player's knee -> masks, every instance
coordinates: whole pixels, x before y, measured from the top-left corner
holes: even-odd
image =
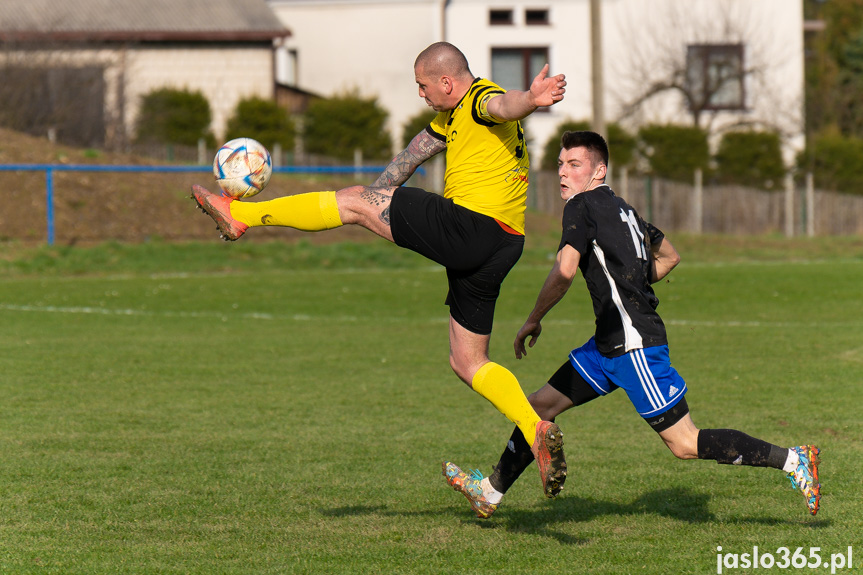
[[[673,434],[660,434],[668,448],[674,456],[681,460],[698,459],[697,438],[698,430],[693,428],[682,428],[679,426],[675,429]]]
[[[450,354],[449,360],[450,366],[454,373],[466,384],[471,385],[472,381],[472,374],[468,372],[470,371],[463,362],[459,360],[454,354]]]
[[[551,408],[547,405],[539,391],[536,391],[527,396],[528,401],[537,413],[540,418],[544,420],[549,420],[556,416],[556,413],[551,413]]]
[[[553,421],[555,417],[573,406],[571,399],[547,384],[528,396],[528,401],[541,419],[548,421]]]
[[[698,455],[698,435],[699,431],[692,421],[684,398],[677,406],[664,414],[664,420],[647,420],[653,425],[668,448],[674,456],[680,459],[696,459]]]
[[[460,374],[459,373],[458,367],[458,363],[455,357],[451,354],[450,353],[449,359],[449,363],[451,368],[456,375]]]
[[[697,459],[697,451],[693,450],[690,445],[674,444],[668,446],[673,455],[679,459],[684,460]]]

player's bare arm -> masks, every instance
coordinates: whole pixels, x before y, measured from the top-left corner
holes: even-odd
[[[515,356],[519,359],[526,355],[525,341],[530,337],[528,347],[533,347],[542,331],[541,321],[545,316],[565,295],[570,287],[578,269],[580,254],[576,249],[567,244],[559,251],[555,262],[541,289],[534,308],[517,334],[514,343]]]
[[[507,121],[519,120],[524,118],[540,107],[548,107],[560,101],[564,98],[566,82],[564,74],[548,77],[549,66],[547,63],[534,79],[528,91],[511,90],[488,101],[488,112],[497,119]]]
[[[680,256],[672,244],[667,238],[663,238],[659,245],[652,248],[653,268],[651,283],[657,282],[664,278],[680,261]]]
[[[373,184],[373,187],[398,186],[406,182],[421,164],[435,155],[446,149],[446,143],[434,137],[425,130],[423,130],[413,138],[406,148],[395,157]]]

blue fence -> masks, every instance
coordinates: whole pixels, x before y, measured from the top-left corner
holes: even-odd
[[[0,171],[40,171],[45,173],[46,187],[46,237],[49,245],[54,243],[54,187],[53,176],[54,172],[66,171],[73,172],[140,172],[173,173],[212,173],[212,167],[199,165],[173,166],[106,165],[70,164],[0,164]],[[378,174],[384,170],[386,166],[281,166],[273,169],[274,173],[295,174],[365,174],[369,173]],[[423,173],[421,168],[417,173]]]

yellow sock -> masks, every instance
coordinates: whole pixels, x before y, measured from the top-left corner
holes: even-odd
[[[489,362],[482,366],[473,377],[472,384],[472,389],[491,402],[494,406],[520,429],[529,445],[533,444],[535,437],[536,426],[541,420],[528,401],[515,376],[507,369],[500,365],[493,362]]]
[[[235,201],[230,203],[231,217],[251,227],[262,226],[281,226],[294,228],[303,231],[320,231],[339,227],[343,224],[340,218],[335,191],[323,191],[283,197],[268,201],[258,202]]]

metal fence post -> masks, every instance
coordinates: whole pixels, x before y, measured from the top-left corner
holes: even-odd
[[[275,142],[272,146],[272,155],[271,153],[272,166],[275,168],[281,167],[282,163],[282,157],[283,153],[281,144],[279,142]]]
[[[701,234],[703,230],[703,173],[701,168],[696,168],[694,175],[694,181],[693,216],[693,231],[697,234]]]
[[[790,238],[794,236],[794,214],[793,210],[794,202],[794,183],[793,176],[790,172],[785,175],[785,235]]]
[[[620,171],[621,176],[620,179],[620,184],[619,188],[621,193],[621,197],[629,200],[629,187],[628,168],[624,166]]]
[[[47,241],[48,245],[54,245],[55,230],[53,192],[53,171],[50,167],[45,170],[46,176],[46,215]]]
[[[647,221],[653,222],[653,197],[652,180],[652,176],[648,175],[645,178],[645,196],[647,216]]]
[[[806,212],[807,216],[806,225],[806,232],[808,237],[815,237],[815,210],[814,187],[814,178],[812,173],[809,171],[806,175],[806,187],[805,191],[806,195]]]
[[[207,155],[206,148],[206,143],[204,138],[199,138],[197,143],[197,147],[198,165],[204,165],[208,164],[206,156]]]
[[[354,160],[354,170],[355,168],[354,177],[356,180],[360,180],[362,176],[362,171],[363,159],[362,150],[359,148],[355,148],[353,156]]]
[[[433,159],[430,168],[431,180],[432,184],[431,187],[434,192],[440,195],[443,194],[445,185],[445,162],[444,155],[440,154]]]

